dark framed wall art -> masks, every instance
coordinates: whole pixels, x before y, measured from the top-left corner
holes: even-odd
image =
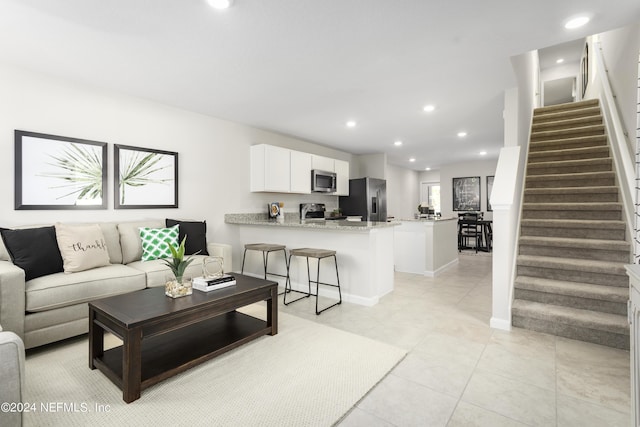
[[[114,145],[114,209],[140,209],[163,208],[178,208],[178,153],[159,150],[121,145]]]
[[[107,209],[106,195],[107,177],[107,143],[68,137],[15,130],[15,164],[14,201],[16,210],[94,209]]]
[[[487,198],[486,202],[487,206],[487,211],[493,211],[490,201],[494,179],[494,176],[487,176],[486,179],[486,190]]]
[[[480,206],[480,176],[475,177],[469,177],[453,178],[453,211],[480,211],[481,207]]]

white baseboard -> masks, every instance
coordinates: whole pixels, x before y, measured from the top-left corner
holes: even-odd
[[[369,307],[374,306],[379,303],[379,297],[370,298],[348,294],[341,289],[342,297],[342,301]],[[320,285],[320,296],[338,300],[339,298],[339,294],[336,288],[331,288]],[[298,283],[292,282],[290,287],[294,290],[305,293],[308,292],[308,283]],[[315,286],[312,282],[311,292],[315,292]]]
[[[427,277],[435,277],[441,273],[448,268],[458,263],[458,258],[457,258],[439,268],[434,271],[429,271],[425,270],[423,274]]]
[[[511,321],[510,320],[500,319],[493,317],[490,320],[490,327],[494,329],[509,331],[512,329]]]

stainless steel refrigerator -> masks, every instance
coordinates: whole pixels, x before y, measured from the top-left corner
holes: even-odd
[[[349,180],[349,196],[339,196],[339,206],[342,210],[342,215],[353,216],[362,216],[362,221],[380,221],[385,222],[387,218],[386,191],[386,180],[373,178],[360,178]]]

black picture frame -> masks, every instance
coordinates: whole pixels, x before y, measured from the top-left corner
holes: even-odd
[[[178,152],[173,152],[146,148],[114,144],[114,209],[145,209],[178,208]]]
[[[487,197],[486,201],[487,211],[493,211],[490,201],[494,179],[494,176],[487,176],[486,179],[486,191]]]
[[[453,211],[481,211],[481,201],[480,176],[476,176],[474,177],[458,177],[452,179]]]
[[[15,147],[14,184],[14,210],[88,210],[107,209],[107,143],[76,138],[18,130],[14,130]]]

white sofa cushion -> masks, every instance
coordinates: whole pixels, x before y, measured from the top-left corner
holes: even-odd
[[[134,261],[139,261],[142,256],[142,250],[141,239],[139,233],[139,228],[143,227],[152,228],[164,228],[164,220],[157,219],[155,220],[150,220],[131,222],[123,222],[118,224],[117,226],[120,237],[120,242],[122,253],[122,264],[128,264]]]
[[[56,223],[55,228],[58,245],[63,261],[64,273],[73,273],[88,270],[92,268],[108,265],[110,259],[105,239],[102,231],[98,224],[74,225]]]
[[[34,279],[25,283],[26,295],[26,312],[35,312],[47,310],[55,308],[73,305],[91,300],[146,288],[145,274],[140,271],[120,264],[116,264],[71,274],[58,273]]]
[[[109,255],[109,259],[111,264],[122,264],[122,252],[120,244],[120,235],[117,227],[117,223],[98,223],[101,229],[106,243]]]

